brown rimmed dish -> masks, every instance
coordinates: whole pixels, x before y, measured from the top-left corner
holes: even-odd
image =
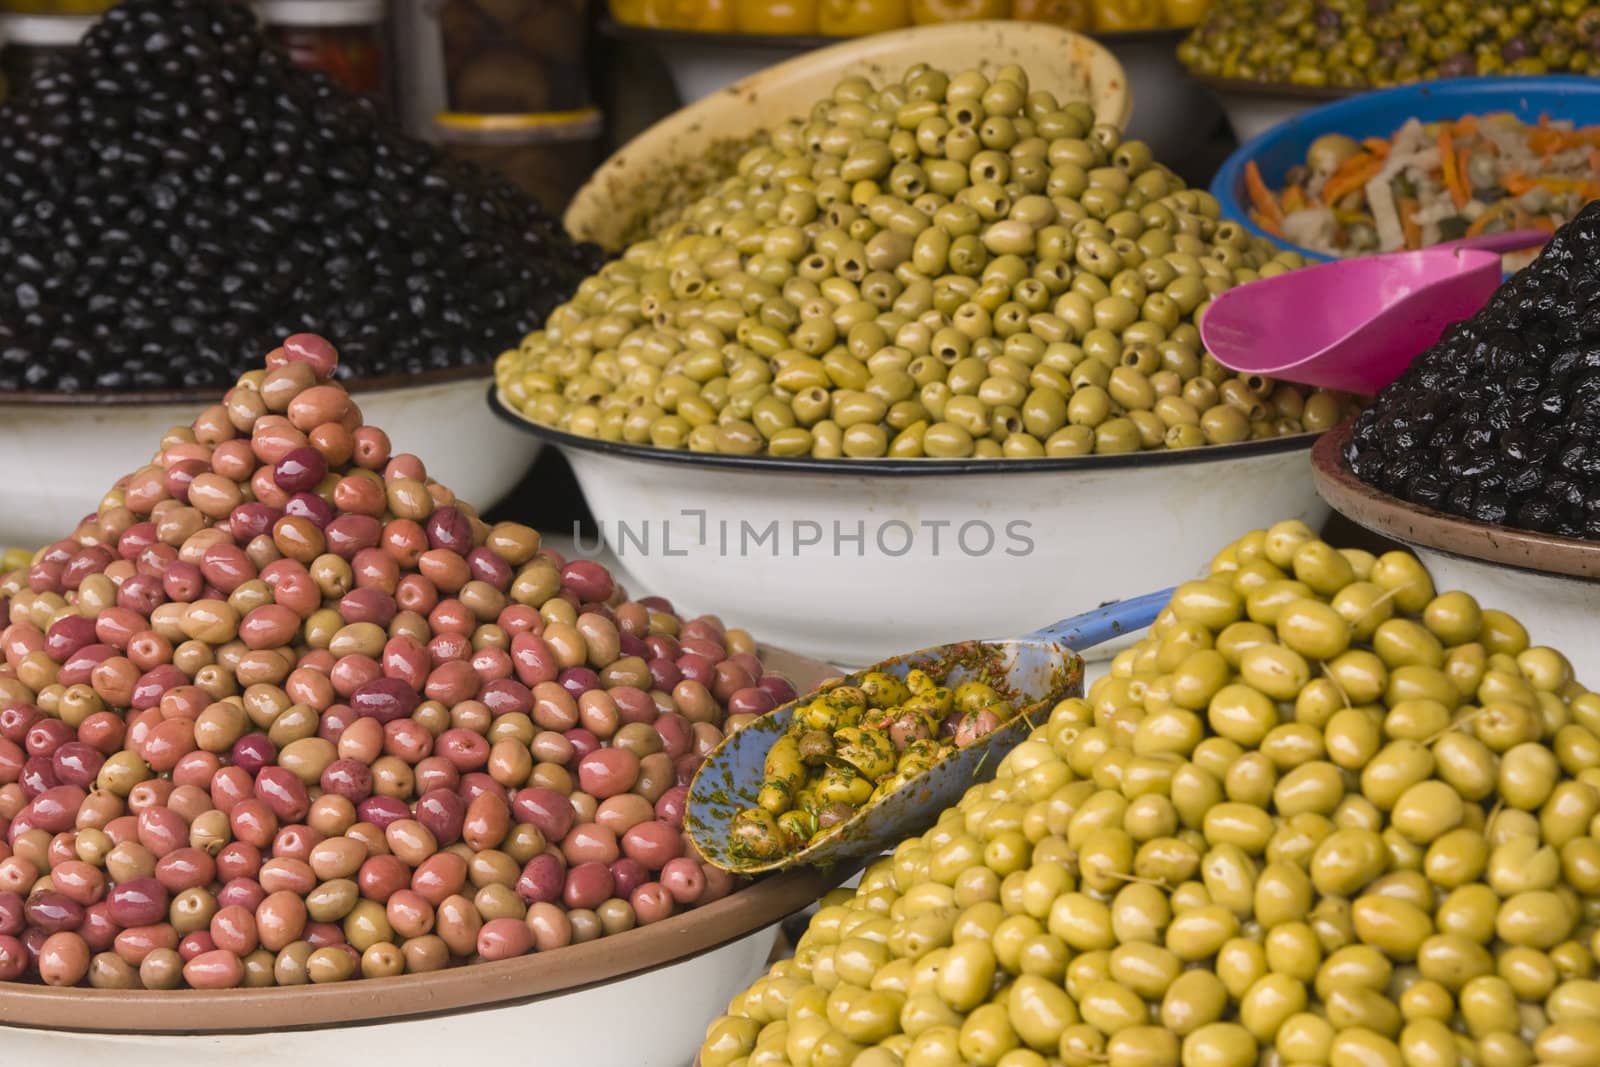
[[[1396,498],[1357,479],[1343,455],[1351,433],[1348,423],[1324,435],[1313,448],[1312,465],[1317,491],[1333,508],[1360,525],[1405,543],[1496,565],[1579,579],[1600,579],[1600,543],[1492,525],[1457,517]]]

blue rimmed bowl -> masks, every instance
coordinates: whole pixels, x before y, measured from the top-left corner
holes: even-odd
[[[1223,217],[1240,223],[1251,233],[1298,252],[1311,261],[1326,261],[1332,258],[1272,236],[1249,219],[1245,172],[1253,160],[1269,188],[1280,188],[1290,168],[1304,163],[1310,144],[1323,134],[1338,133],[1357,139],[1392,136],[1408,119],[1415,118],[1425,123],[1460,119],[1464,116],[1509,113],[1526,122],[1537,122],[1541,115],[1585,125],[1600,123],[1600,78],[1561,75],[1530,77],[1470,77],[1423,82],[1361,94],[1321,106],[1294,116],[1249,140],[1232,154],[1217,173],[1210,190],[1221,204]]]

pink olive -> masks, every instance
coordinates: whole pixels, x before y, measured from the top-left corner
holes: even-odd
[[[610,748],[598,748],[581,757],[578,766],[578,776],[580,785],[583,790],[599,800],[630,791],[637,780],[639,772],[639,757],[626,749]]]
[[[664,821],[650,821],[633,826],[623,834],[621,845],[624,853],[653,871],[661,870],[668,861],[681,855],[683,848],[682,836],[679,829]]]
[[[699,902],[708,887],[703,865],[691,858],[679,856],[666,862],[660,873],[660,881],[678,903],[689,907]]]
[[[671,916],[676,908],[676,899],[662,884],[654,882],[647,882],[635,888],[628,896],[638,922],[642,926],[661,921]]]
[[[606,863],[592,861],[579,864],[568,871],[563,893],[563,899],[568,908],[596,908],[614,893],[614,880]]]

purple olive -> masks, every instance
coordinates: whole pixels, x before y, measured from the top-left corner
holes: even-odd
[[[349,698],[349,705],[358,716],[374,718],[382,724],[409,717],[422,700],[416,689],[395,678],[380,677],[365,683],[356,689]]]
[[[253,775],[257,773],[263,768],[275,764],[277,759],[277,747],[264,733],[254,732],[240,737],[233,745],[230,754],[230,761]]]
[[[561,861],[551,853],[542,853],[531,858],[525,866],[515,885],[515,891],[526,903],[553,902],[560,900],[566,877],[566,871]]]

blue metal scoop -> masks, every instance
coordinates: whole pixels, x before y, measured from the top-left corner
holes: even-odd
[[[942,684],[952,687],[977,677],[1011,692],[1019,714],[968,747],[957,749],[930,768],[862,809],[804,850],[771,860],[757,860],[734,854],[730,847],[733,820],[742,811],[755,806],[769,749],[789,728],[797,707],[810,702],[814,693],[779,707],[725,738],[703,764],[690,784],[683,822],[704,859],[722,869],[742,874],[756,874],[800,865],[825,866],[878,854],[906,837],[924,831],[973,784],[991,779],[1003,757],[1045,722],[1054,703],[1083,693],[1083,661],[1077,653],[1151,625],[1174,591],[1169,589],[1105,606],[1014,639],[958,642],[896,657],[845,677],[841,684],[855,684],[868,672],[883,672],[903,679],[912,669],[947,671]]]

